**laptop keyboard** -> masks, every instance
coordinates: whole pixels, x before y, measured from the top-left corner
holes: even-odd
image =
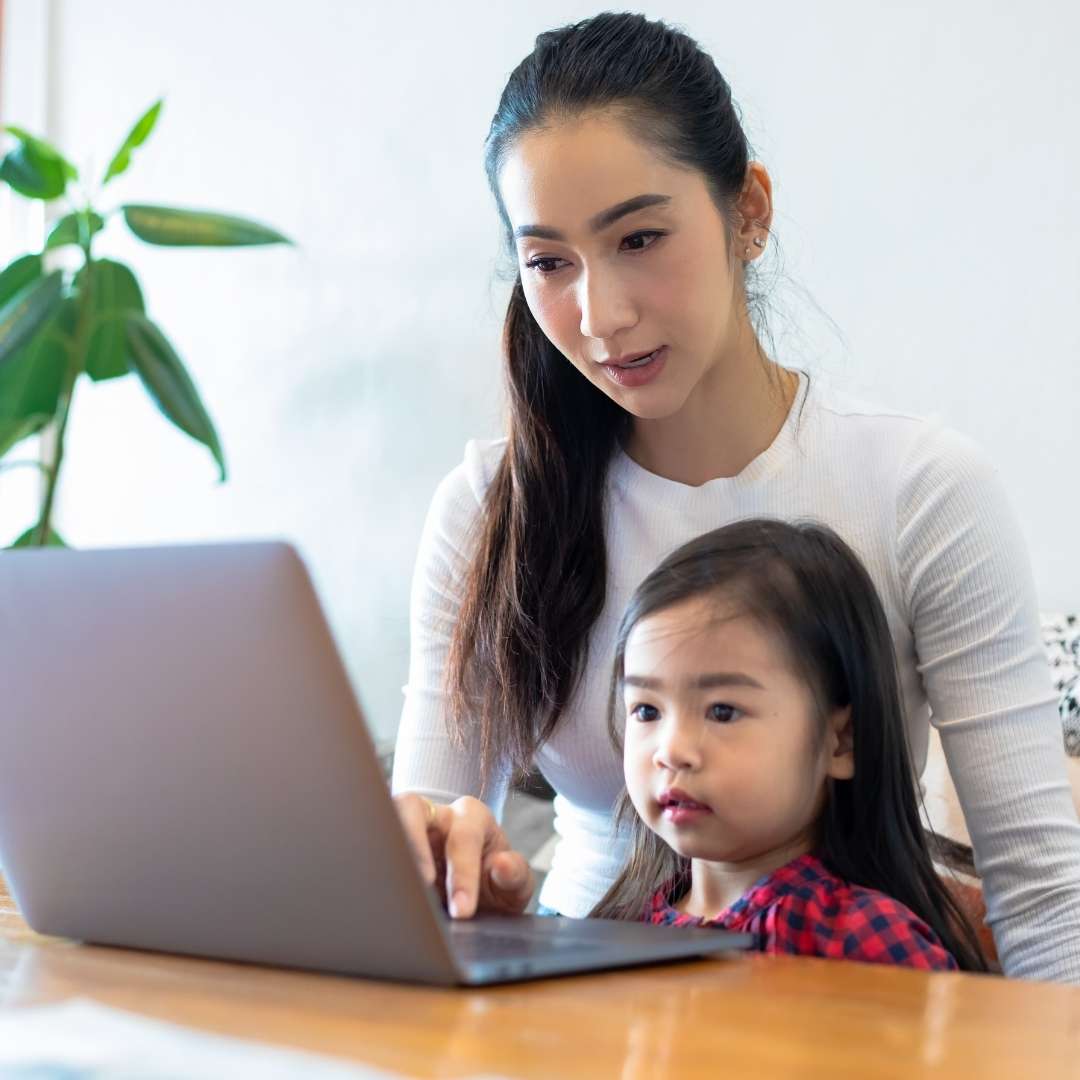
[[[563,954],[568,951],[587,952],[595,950],[595,946],[578,941],[559,940],[555,937],[547,935],[533,935],[484,930],[470,933],[466,925],[465,932],[452,933],[454,951],[463,961],[480,961],[498,959],[509,956],[526,957],[536,954],[547,956]]]

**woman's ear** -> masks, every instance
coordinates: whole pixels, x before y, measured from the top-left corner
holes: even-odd
[[[839,780],[849,780],[853,778],[855,769],[854,754],[854,738],[851,705],[834,710],[828,720],[826,773],[829,777]]]
[[[743,187],[737,199],[737,209],[742,220],[736,235],[736,250],[742,252],[749,244],[752,257],[756,257],[765,246],[773,212],[771,179],[764,165],[755,161],[750,161]]]

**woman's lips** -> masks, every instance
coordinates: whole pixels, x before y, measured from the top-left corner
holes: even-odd
[[[658,348],[645,359],[632,361],[628,364],[616,364],[608,363],[602,365],[604,372],[618,385],[629,388],[638,387],[646,384],[658,377],[665,365],[669,347],[665,345]]]

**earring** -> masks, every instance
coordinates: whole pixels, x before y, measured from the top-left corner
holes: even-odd
[[[760,237],[755,236],[753,239],[753,243],[759,248],[765,248],[765,240]]]
[[[751,250],[749,246],[746,246],[744,250],[744,258],[749,258]]]

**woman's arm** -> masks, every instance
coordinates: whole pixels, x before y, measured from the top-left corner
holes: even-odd
[[[1080,982],[1080,830],[1066,774],[1061,727],[1047,662],[1041,646],[1035,591],[1025,543],[998,476],[978,448],[958,435],[927,424],[908,454],[898,487],[897,514],[898,570],[913,628],[918,666],[973,845],[977,868],[983,877],[989,922],[1006,975]]]
[[[519,913],[525,908],[533,890],[533,878],[525,857],[511,849],[498,823],[508,786],[508,776],[504,771],[484,784],[477,745],[469,738],[460,743],[451,738],[447,725],[447,698],[444,681],[451,639],[460,604],[460,590],[468,570],[473,533],[484,491],[484,461],[481,446],[470,442],[465,461],[438,486],[427,516],[414,573],[410,611],[410,665],[404,708],[396,744],[392,785],[402,823],[415,852],[424,879],[438,888],[453,916],[464,917],[480,912]]]
[[[469,738],[460,745],[451,738],[447,725],[446,669],[452,634],[457,622],[463,585],[469,566],[484,485],[484,451],[475,443],[468,444],[465,461],[441,481],[432,500],[424,526],[413,578],[410,608],[410,659],[404,706],[396,742],[392,786],[394,793],[415,792],[443,804],[466,794],[482,800],[500,818],[508,784],[508,775],[494,776],[485,787],[479,766],[479,747]]]

